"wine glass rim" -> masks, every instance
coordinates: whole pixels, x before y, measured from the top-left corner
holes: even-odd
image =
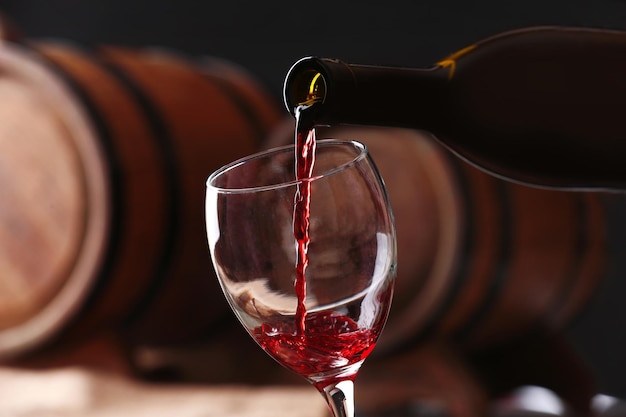
[[[358,153],[350,160],[337,166],[325,171],[321,174],[299,180],[295,179],[288,181],[258,186],[235,188],[221,187],[213,184],[216,178],[227,172],[251,161],[275,153],[280,153],[290,149],[294,149],[295,145],[290,144],[261,151],[236,160],[223,166],[212,173],[208,178],[206,182],[207,187],[221,193],[235,194],[240,193],[256,192],[291,187],[304,182],[312,182],[327,177],[352,166],[366,158],[368,151],[366,145],[361,142],[354,140],[323,139],[316,142],[316,147],[327,146],[334,146],[339,145],[343,146],[350,145],[354,148],[358,149]]]

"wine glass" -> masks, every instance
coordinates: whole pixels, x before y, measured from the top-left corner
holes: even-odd
[[[282,365],[307,379],[325,398],[335,417],[352,417],[354,413],[353,382],[362,363],[373,349],[385,323],[391,303],[396,267],[396,243],[393,217],[383,182],[365,146],[357,141],[318,140],[312,175],[297,181],[294,172],[294,145],[268,150],[231,163],[214,172],[207,181],[206,208],[207,235],[213,264],[227,301],[246,330],[267,353]],[[303,276],[296,273],[298,245],[294,233],[294,202],[303,185],[310,188],[308,262]],[[306,278],[298,286],[298,276]]]

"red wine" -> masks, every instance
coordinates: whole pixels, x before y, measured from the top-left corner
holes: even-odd
[[[425,130],[462,158],[494,174],[525,183],[554,187],[626,189],[626,125],[623,121],[626,104],[626,32],[592,29],[548,27],[513,31],[489,38],[463,49],[429,68],[399,68],[349,64],[326,58],[305,58],[294,64],[285,79],[284,96],[287,109],[293,113],[294,105],[307,95],[313,82],[319,84],[318,90],[321,97],[314,114],[315,125],[354,124],[405,127]]]
[[[315,153],[316,143],[315,132],[307,110],[312,105],[301,105],[295,110],[296,120],[295,172],[298,183],[294,201],[293,222],[293,232],[297,245],[295,289],[298,301],[296,313],[297,333],[302,336],[305,332],[305,325],[306,309],[305,305],[306,295],[306,270],[308,263],[308,249],[310,241],[309,231],[310,221],[310,210],[311,188],[308,180],[311,176],[315,161]]]
[[[302,334],[298,333],[291,322],[285,321],[280,327],[264,324],[254,330],[254,336],[263,349],[284,366],[312,380],[315,385],[321,387],[340,380],[349,379],[354,379],[360,365],[373,349],[384,322],[380,320],[375,328],[369,329],[361,329],[356,322],[346,316],[329,311],[308,313],[306,320],[306,332]]]

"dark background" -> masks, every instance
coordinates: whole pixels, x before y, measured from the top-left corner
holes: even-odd
[[[566,25],[626,29],[626,0],[530,0],[511,2],[500,0],[462,1],[444,0],[388,1],[380,2],[325,0],[302,2],[290,0],[265,1],[121,0],[0,0],[0,8],[15,20],[27,38],[61,38],[88,44],[108,43],[117,45],[166,47],[196,55],[218,56],[240,64],[257,77],[279,101],[284,75],[294,61],[306,55],[328,56],[359,63],[418,66],[428,66],[452,52],[485,37],[505,30],[534,25]],[[626,398],[626,327],[623,322],[626,312],[626,268],[621,261],[611,266],[608,280],[591,303],[590,309],[568,329],[569,336],[597,374],[604,392]],[[626,255],[626,230],[621,219],[626,217],[626,203],[613,207],[612,247],[619,260]]]
[[[250,1],[166,0],[0,0],[0,8],[15,18],[28,37],[58,37],[90,43],[109,43],[125,45],[155,45],[174,48],[194,54],[209,54],[229,59],[248,68],[279,97],[284,75],[294,61],[306,55],[331,56],[354,62],[417,66],[429,65],[461,47],[486,36],[517,27],[554,24],[599,27],[626,28],[626,2],[622,0],[527,0],[523,1],[479,0],[360,1],[318,0],[314,2],[302,2],[290,0]]]

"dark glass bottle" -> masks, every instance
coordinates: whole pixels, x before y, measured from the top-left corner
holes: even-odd
[[[287,108],[292,112],[300,102],[315,102],[314,118],[316,125],[352,124],[406,127],[426,130],[459,156],[496,175],[526,183],[552,187],[626,189],[626,32],[578,28],[542,27],[514,31],[491,37],[461,50],[428,69],[399,68],[349,64],[333,59],[311,57],[302,59],[293,65],[285,80],[284,97]]]

